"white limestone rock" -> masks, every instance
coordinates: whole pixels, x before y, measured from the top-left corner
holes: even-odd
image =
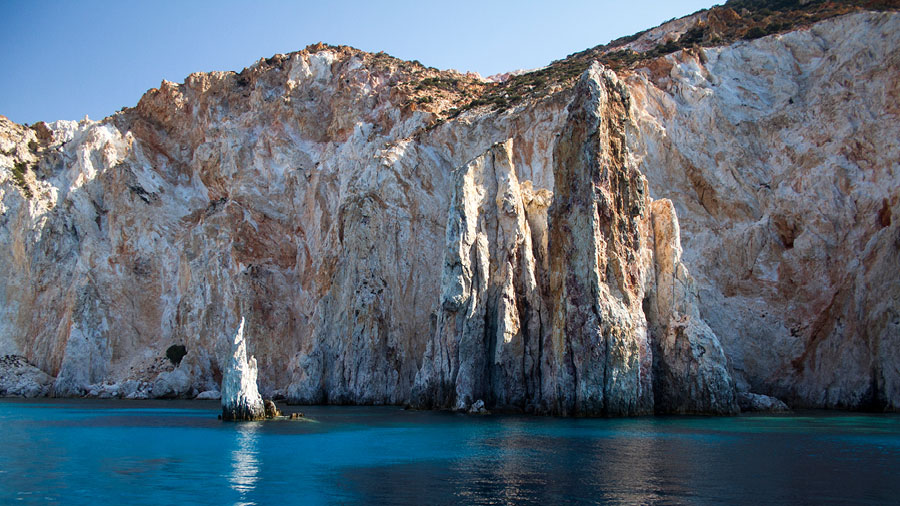
[[[515,145],[511,139],[496,145],[458,169],[447,222],[440,309],[413,392],[413,405],[471,411],[478,401],[487,407],[567,415],[632,415],[659,412],[737,413],[733,383],[718,339],[700,318],[695,289],[679,292],[678,313],[659,302],[672,299],[658,293],[673,286],[673,269],[678,269],[681,286],[691,281],[681,260],[676,221],[671,203],[654,203],[659,212],[651,213],[643,176],[627,161],[622,150],[632,111],[626,90],[614,74],[595,65],[581,78],[554,153],[554,194],[545,189],[534,193],[532,181],[519,181],[513,160]],[[646,308],[653,305],[653,327],[648,329]]]
[[[154,398],[170,398],[183,397],[187,395],[192,391],[193,385],[193,378],[188,367],[177,366],[173,371],[164,371],[159,374],[152,384],[152,393]]]
[[[27,361],[24,357],[16,355],[5,355],[0,358],[0,397],[24,397],[29,398],[47,396],[53,383],[53,378]]]
[[[830,19],[800,30],[716,48],[680,51],[614,75],[592,68],[578,90],[566,86],[503,111],[477,107],[438,125],[432,112],[407,103],[402,90],[416,78],[408,65],[345,48],[319,47],[262,61],[240,73],[198,73],[149,91],[137,105],[102,121],[58,122],[27,127],[0,120],[0,353],[25,356],[54,379],[55,395],[114,395],[131,398],[217,389],[232,358],[232,330],[244,304],[257,316],[248,324],[262,392],[284,392],[292,403],[423,404],[464,409],[480,398],[487,406],[566,414],[634,414],[655,411],[732,411],[731,386],[784,398],[793,406],[900,409],[900,297],[897,267],[900,207],[899,13],[860,13]],[[634,40],[637,49],[668,40],[708,14],[670,24]],[[191,349],[189,367],[176,374],[162,353],[176,341]]]
[[[788,400],[792,406],[837,408],[870,407],[893,410],[900,408],[900,286],[896,261],[900,254],[900,118],[897,98],[900,94],[900,12],[862,12],[822,21],[809,28],[720,47],[674,53],[629,76],[627,82],[637,110],[637,128],[629,147],[648,179],[651,197],[672,199],[679,218],[684,262],[696,280],[702,317],[719,337],[739,382],[747,389]]]
[[[654,367],[653,373],[655,405],[657,412],[676,413],[702,413],[735,414],[738,408],[735,396],[735,383],[731,375],[726,355],[717,336],[701,317],[699,293],[695,281],[682,261],[682,250],[679,232],[680,228],[673,203],[667,199],[652,201],[650,208],[654,266],[643,307],[649,324],[653,349]]]
[[[448,218],[441,290],[441,304],[437,319],[437,328],[426,350],[425,360],[417,378],[415,393],[417,405],[449,407],[466,411],[484,396],[494,399],[494,404],[524,408],[536,402],[540,336],[539,314],[542,304],[537,284],[533,236],[529,221],[545,222],[551,192],[544,190],[535,195],[530,181],[519,183],[512,161],[512,139],[495,145],[486,153],[459,169]],[[546,225],[538,225],[537,237],[545,233]]]
[[[255,358],[251,356],[248,361],[244,333],[244,321],[243,316],[233,341],[231,358],[224,372],[221,391],[222,415],[223,420],[234,421],[241,421],[260,420],[265,418],[265,410],[263,400],[258,392],[257,381],[257,364]]]

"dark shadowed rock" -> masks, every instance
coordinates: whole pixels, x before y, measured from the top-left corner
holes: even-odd
[[[266,399],[264,402],[265,417],[270,419],[277,417],[282,416],[282,411],[278,410],[274,402],[271,400]]]
[[[777,413],[790,412],[791,410],[785,403],[775,397],[759,394],[746,392],[737,394],[737,401],[742,412],[768,412]]]

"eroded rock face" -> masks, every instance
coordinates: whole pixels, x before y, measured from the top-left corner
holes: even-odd
[[[843,408],[868,407],[895,409],[900,405],[900,279],[897,267],[900,256],[900,230],[897,219],[900,202],[900,66],[900,16],[896,13],[862,13],[820,22],[811,28],[724,47],[677,53],[626,79],[639,115],[632,149],[648,179],[651,196],[672,199],[680,221],[685,263],[696,279],[702,317],[721,340],[742,390],[774,395],[794,406]]]
[[[397,84],[411,80],[411,69],[348,49],[321,47],[259,62],[241,73],[192,74],[181,84],[165,82],[132,108],[99,122],[58,122],[24,127],[0,118],[0,353],[20,355],[53,378],[53,394],[124,397],[192,396],[218,390],[232,357],[232,324],[246,312],[247,351],[258,359],[259,391],[301,403],[413,404],[465,409],[481,399],[487,407],[576,415],[735,411],[735,389],[779,396],[795,406],[897,408],[900,404],[900,287],[896,265],[900,250],[898,35],[898,13],[859,13],[822,22],[808,29],[700,51],[678,52],[617,76],[595,66],[576,85],[503,111],[478,108],[437,126],[433,113],[405,102]],[[190,350],[177,367],[164,356],[173,344]]]
[[[654,360],[654,393],[657,411],[676,413],[732,413],[736,410],[735,387],[724,352],[717,337],[700,315],[699,309],[701,304],[696,284],[683,262],[678,220],[672,202],[667,199],[652,201],[650,219],[654,263],[650,286],[644,301],[644,310],[649,324]]]
[[[671,203],[650,214],[644,177],[625,159],[626,135],[631,115],[629,93],[613,73],[594,65],[577,86],[553,156],[554,191],[534,191],[532,181],[519,181],[513,161],[513,140],[497,144],[457,171],[447,226],[440,309],[413,395],[415,405],[466,409],[483,400],[490,406],[564,415],[634,415],[654,412],[735,412],[734,388],[717,338],[700,318],[689,277],[680,259],[677,225]],[[672,268],[680,269],[679,312],[664,305],[672,297],[656,296],[656,289],[672,286]],[[664,342],[654,348],[644,312],[645,296],[653,300],[655,331]],[[654,381],[659,385],[661,402],[654,403]],[[668,263],[657,267],[657,257]]]
[[[553,412],[564,414],[640,414],[652,411],[651,354],[645,319],[641,310],[643,286],[641,229],[648,202],[644,178],[625,158],[625,138],[630,106],[628,92],[614,74],[595,65],[583,77],[576,90],[576,98],[569,107],[569,118],[561,133],[554,154],[555,193],[550,212],[548,297],[551,308],[551,328],[545,341],[542,380],[547,404]]]
[[[436,328],[429,342],[413,395],[417,405],[448,407],[464,410],[486,397],[491,404],[533,409],[539,395],[539,350],[542,334],[543,303],[537,277],[542,272],[536,265],[535,253],[546,256],[546,222],[551,193],[546,189],[535,192],[531,181],[519,182],[512,160],[512,139],[495,145],[457,171],[449,210],[441,282],[440,306],[436,319]]]
[[[257,387],[257,365],[256,360],[253,356],[247,357],[246,345],[244,335],[244,319],[242,318],[234,338],[232,355],[223,376],[221,395],[222,409],[222,419],[228,421],[247,421],[264,419],[267,415],[266,407]]]

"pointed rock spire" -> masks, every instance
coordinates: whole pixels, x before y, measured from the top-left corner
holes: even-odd
[[[257,365],[254,357],[247,358],[246,345],[244,338],[244,318],[242,317],[239,327],[233,341],[231,358],[223,374],[222,389],[222,420],[244,421],[265,419],[266,415],[264,404],[257,387]]]

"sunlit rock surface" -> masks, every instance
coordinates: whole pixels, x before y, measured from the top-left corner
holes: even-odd
[[[897,219],[900,203],[900,48],[897,13],[864,13],[824,21],[808,29],[693,53],[679,52],[626,79],[640,117],[633,150],[649,183],[651,197],[667,197],[675,203],[685,250],[683,257],[699,288],[701,316],[720,339],[742,389],[777,396],[792,405],[814,407],[872,407],[898,409],[900,401],[900,230]]]
[[[264,402],[258,391],[257,382],[257,362],[253,356],[247,357],[247,349],[244,334],[244,319],[242,318],[233,340],[231,357],[224,371],[221,390],[222,416],[223,420],[243,421],[260,420],[266,418],[267,412]]]
[[[468,410],[476,400],[487,399],[488,405],[564,415],[633,415],[657,412],[735,412],[734,388],[718,339],[699,318],[695,292],[685,293],[686,271],[680,262],[677,226],[670,203],[652,212],[644,178],[625,156],[626,134],[631,113],[628,91],[612,72],[595,65],[579,81],[553,154],[554,190],[535,190],[532,181],[519,181],[513,161],[514,141],[498,143],[457,171],[447,224],[440,308],[413,396],[414,405]],[[660,286],[668,293],[674,268],[682,275],[677,312],[672,297],[658,294]],[[654,309],[654,326],[650,329],[643,308],[649,303]],[[655,224],[668,219],[669,231]],[[661,398],[654,402],[654,381]],[[667,342],[652,349],[655,341]]]
[[[232,358],[234,324],[246,313],[247,353],[257,357],[259,392],[301,403],[406,404],[465,409],[481,399],[487,408],[579,415],[736,411],[736,391],[775,395],[793,406],[898,408],[900,404],[900,224],[900,117],[900,16],[895,13],[858,13],[820,22],[810,28],[714,48],[679,51],[616,75],[596,65],[576,85],[502,111],[479,107],[438,125],[429,109],[405,102],[396,84],[411,79],[409,68],[345,48],[318,47],[261,61],[240,73],[191,74],[182,84],[163,82],[136,105],[102,121],[40,123],[27,128],[0,118],[0,354],[22,356],[54,379],[46,393],[140,398],[217,392]],[[176,343],[190,350],[177,367],[165,358],[165,350]]]

